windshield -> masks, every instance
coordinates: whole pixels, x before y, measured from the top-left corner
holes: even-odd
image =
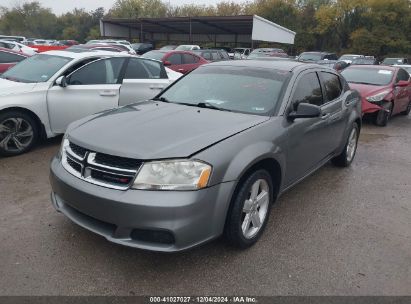
[[[157,51],[150,51],[146,53],[141,56],[141,57],[145,58],[158,60],[161,61],[165,54],[165,53]]]
[[[394,71],[382,68],[381,69],[361,68],[347,68],[341,73],[347,81],[351,83],[356,83],[374,85],[380,86],[387,85],[392,81]]]
[[[291,72],[273,70],[241,67],[215,66],[204,66],[194,71],[176,83],[161,95],[162,99],[170,102],[196,106],[200,104],[205,104],[211,107],[230,111],[260,115],[269,115],[271,111],[277,104],[283,87]]]
[[[40,54],[28,58],[23,61],[4,73],[1,77],[9,80],[21,82],[35,83],[40,82],[46,82],[59,70],[69,62],[72,61],[72,58],[58,56],[52,55]]]
[[[410,74],[411,74],[411,67],[401,67],[404,69]]]
[[[321,54],[311,53],[302,53],[299,57],[298,59],[304,61],[318,61],[322,59],[322,58]]]

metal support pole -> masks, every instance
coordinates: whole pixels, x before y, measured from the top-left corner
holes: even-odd
[[[192,44],[192,20],[190,16],[189,18],[189,28],[190,26],[189,31],[189,43]]]
[[[143,29],[143,23],[144,22],[140,21],[140,43],[141,43],[145,42],[143,41],[144,37],[143,34],[144,36]]]

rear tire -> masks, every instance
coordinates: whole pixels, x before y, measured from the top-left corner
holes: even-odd
[[[350,166],[355,157],[356,152],[358,144],[359,132],[359,127],[357,123],[354,123],[350,131],[345,145],[342,153],[331,160],[334,165],[341,167],[346,167]]]
[[[255,244],[262,234],[267,224],[274,197],[273,193],[274,189],[271,176],[265,169],[258,169],[249,175],[239,186],[233,199],[233,203],[227,216],[224,234],[226,240],[232,245],[238,248],[244,249],[250,247]]]
[[[375,118],[375,124],[378,126],[384,127],[387,125],[388,121],[391,116],[393,105],[391,102],[386,102],[382,107],[386,110],[381,110],[377,112],[377,114]]]
[[[8,111],[0,114],[0,156],[14,156],[22,154],[32,149],[39,139],[39,130],[38,125],[34,119],[29,115],[23,112],[17,111]]]

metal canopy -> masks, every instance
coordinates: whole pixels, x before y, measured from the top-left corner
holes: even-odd
[[[126,38],[130,39],[137,38],[141,41],[173,41],[194,43],[195,42],[209,42],[248,43],[252,43],[253,40],[293,44],[296,33],[277,24],[255,15],[244,15],[240,16],[229,16],[219,17],[213,16],[191,17],[149,18],[127,19],[119,18],[101,19],[100,24],[101,36],[108,37]]]

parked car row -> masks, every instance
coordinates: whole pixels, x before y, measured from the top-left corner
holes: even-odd
[[[129,54],[127,42],[104,40],[70,47],[63,51],[51,51],[30,56],[7,49],[0,49],[0,59],[2,53],[26,57],[0,76],[0,155],[13,156],[29,151],[40,139],[64,134],[61,148],[51,163],[52,204],[55,208],[77,224],[116,243],[137,248],[169,252],[185,250],[223,235],[228,242],[240,248],[247,248],[257,242],[267,224],[271,207],[280,195],[329,161],[338,166],[347,167],[353,162],[364,115],[373,116],[376,124],[384,126],[393,114],[409,114],[411,107],[411,87],[410,76],[403,66],[374,65],[354,65],[355,60],[366,59],[360,55],[347,55],[342,61],[331,53],[306,53],[292,61],[282,49],[264,48],[249,51],[248,60],[231,60],[227,49],[199,49],[186,45],[190,50],[169,49],[148,51],[140,56]]]

